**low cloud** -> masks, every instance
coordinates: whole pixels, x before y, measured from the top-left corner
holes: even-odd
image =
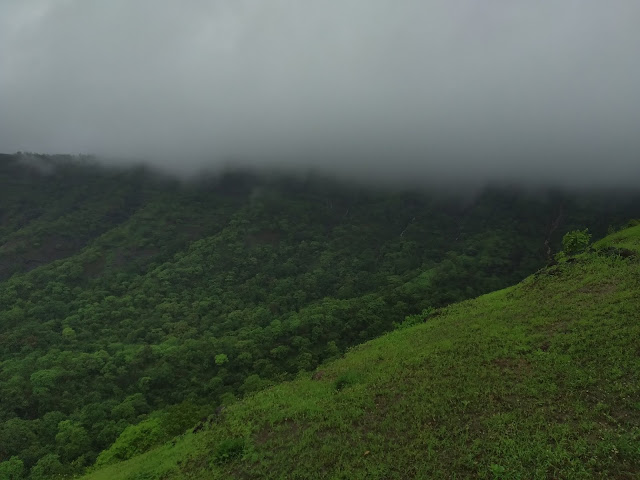
[[[295,0],[195,0],[184,2],[153,0],[90,2],[79,0],[5,0],[0,7],[0,151],[91,153],[110,157],[145,158],[159,166],[190,174],[203,167],[239,164],[325,170],[340,175],[395,182],[421,183],[498,180],[537,183],[553,181],[572,185],[631,186],[640,175],[640,3],[634,0],[539,0],[426,0],[416,1],[348,0],[315,2]]]

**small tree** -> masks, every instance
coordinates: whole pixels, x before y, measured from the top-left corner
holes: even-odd
[[[565,254],[570,256],[578,254],[584,251],[589,246],[592,235],[589,232],[587,228],[583,230],[575,230],[565,234],[562,241],[563,251]]]
[[[225,354],[217,354],[214,359],[217,366],[220,366],[225,364],[228,363],[229,360],[227,355]]]

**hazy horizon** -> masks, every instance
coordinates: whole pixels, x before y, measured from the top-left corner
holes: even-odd
[[[204,168],[213,169],[229,165],[327,172],[340,177],[408,185],[454,181],[470,183],[497,181],[533,184],[554,183],[571,186],[635,186],[640,169],[640,2],[614,0],[606,4],[593,0],[551,1],[461,0],[456,3],[438,0],[396,2],[351,0],[318,3],[282,0],[260,3],[247,0],[172,2],[162,0],[91,2],[76,0],[7,0],[0,7],[0,152],[95,154],[102,158],[134,158],[176,173],[192,175]]]

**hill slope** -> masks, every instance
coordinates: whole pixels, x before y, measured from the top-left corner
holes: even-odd
[[[139,457],[94,472],[86,479],[260,478],[638,478],[640,468],[640,232],[640,225],[607,237],[586,254],[536,273],[516,286],[438,310],[419,325],[402,328],[351,350],[345,357],[321,368],[311,379],[306,376],[259,393],[225,409],[175,441]]]
[[[567,230],[589,227],[596,236],[638,214],[639,192],[527,192],[512,188],[489,187],[472,195],[445,195],[427,191],[383,191],[313,176],[299,177],[253,172],[226,172],[185,183],[139,168],[107,168],[86,157],[0,154],[0,477],[9,469],[30,480],[81,473],[97,460],[130,458],[174,437],[216,408],[272,384],[294,379],[299,371],[311,371],[326,360],[338,358],[347,349],[391,330],[407,316],[509,286],[541,267]]]
[[[0,447],[0,472],[12,457],[23,463],[25,473],[45,471],[79,473],[128,428],[152,417],[162,420],[162,434],[152,437],[157,444],[183,431],[205,413],[243,394],[294,376],[300,369],[309,370],[346,349],[389,330],[406,315],[509,285],[534,270],[544,261],[543,242],[549,236],[547,227],[564,207],[563,227],[574,224],[605,227],[612,218],[563,197],[529,201],[517,192],[491,191],[465,203],[458,198],[441,199],[421,192],[378,192],[315,178],[292,178],[233,172],[187,184],[151,175],[143,169],[111,169],[68,157],[0,156]],[[636,204],[628,197],[619,213]]]

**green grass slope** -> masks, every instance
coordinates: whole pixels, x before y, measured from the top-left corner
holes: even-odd
[[[370,479],[375,478],[494,478],[522,479],[545,478],[639,478],[640,466],[640,225],[607,237],[587,253],[541,271],[515,286],[436,311],[418,325],[402,328],[350,351],[345,357],[327,365],[314,373],[255,394],[211,417],[203,426],[139,457],[94,471],[85,478],[93,480],[199,478],[205,479],[300,478]]]

